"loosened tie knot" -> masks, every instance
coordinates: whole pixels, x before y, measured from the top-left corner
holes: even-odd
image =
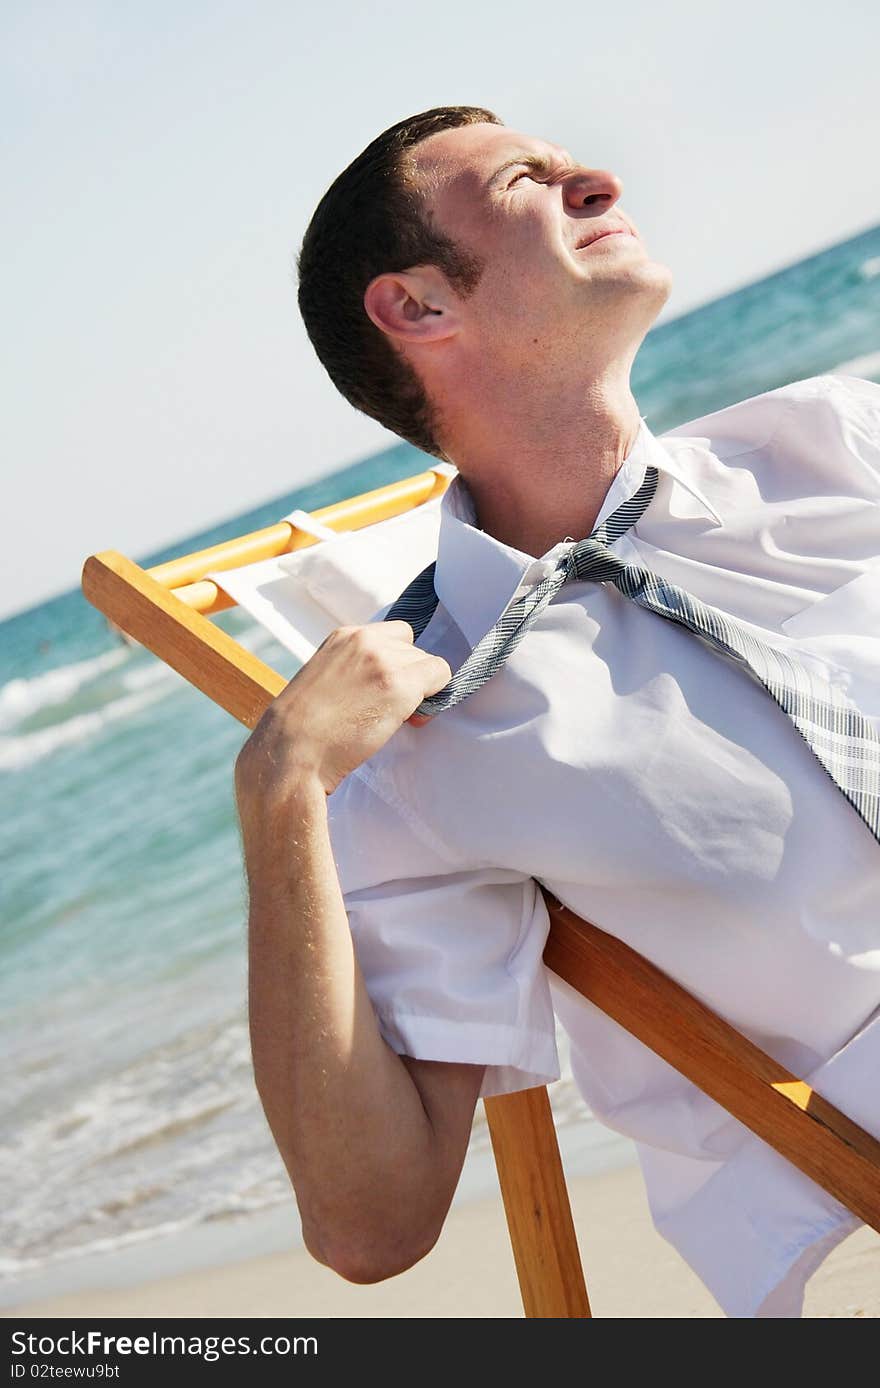
[[[601,582],[611,580],[627,566],[604,542],[588,536],[576,544],[568,555],[568,578],[572,580]]]

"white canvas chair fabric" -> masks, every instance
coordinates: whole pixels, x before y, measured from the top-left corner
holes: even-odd
[[[282,516],[320,541],[309,547],[235,569],[213,572],[206,575],[301,661],[306,662],[331,631],[341,625],[366,623],[388,607],[420,571],[436,557],[439,533],[441,497],[437,497],[400,515],[353,531],[335,532],[301,510]],[[440,461],[430,469],[448,476],[456,475],[456,468]]]

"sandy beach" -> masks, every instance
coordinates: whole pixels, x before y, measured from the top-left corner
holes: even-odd
[[[378,1285],[351,1285],[315,1262],[303,1249],[272,1253],[118,1289],[110,1286],[8,1308],[5,1316],[128,1317],[267,1317],[278,1316],[376,1318],[510,1318],[523,1314],[499,1195],[494,1195],[454,1205],[440,1241],[430,1255],[407,1273]],[[574,1177],[568,1182],[594,1316],[616,1318],[721,1318],[718,1305],[675,1251],[652,1228],[639,1169],[633,1165],[599,1174]],[[808,1285],[804,1316],[880,1318],[880,1236],[864,1227],[838,1246]]]

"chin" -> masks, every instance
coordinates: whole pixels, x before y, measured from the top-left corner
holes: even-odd
[[[667,288],[667,292],[670,292],[673,284],[673,274],[670,267],[658,261],[649,261],[649,265],[654,269],[658,276],[665,284]]]
[[[673,277],[671,269],[659,262],[650,262],[652,268],[655,272],[654,285],[656,290],[662,297],[659,307],[663,307],[669,298],[673,287]]]
[[[645,252],[633,261],[631,267],[635,272],[640,272],[647,278],[659,284],[664,283],[670,290],[672,283],[672,272],[669,266],[652,258]]]
[[[589,326],[590,333],[606,331],[610,338],[640,343],[653,326],[669,298],[672,287],[672,276],[668,266],[646,259],[640,259],[625,266],[617,266],[615,274],[592,282],[586,302],[582,299],[579,308]]]
[[[673,277],[670,268],[660,262],[651,260],[646,258],[628,267],[618,280],[619,287],[626,292],[644,296],[646,307],[653,305],[655,316],[669,299],[673,285]]]

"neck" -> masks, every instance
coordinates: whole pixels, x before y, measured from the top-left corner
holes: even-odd
[[[479,527],[502,542],[538,558],[566,537],[579,538],[590,534],[612,480],[634,446],[640,427],[640,415],[628,381],[632,358],[565,382],[555,370],[542,380],[540,371],[529,371],[525,389],[522,371],[509,380],[501,376],[461,381],[447,398],[443,414],[447,425],[448,455],[457,467],[473,498]],[[449,398],[455,399],[454,419],[448,407]]]

